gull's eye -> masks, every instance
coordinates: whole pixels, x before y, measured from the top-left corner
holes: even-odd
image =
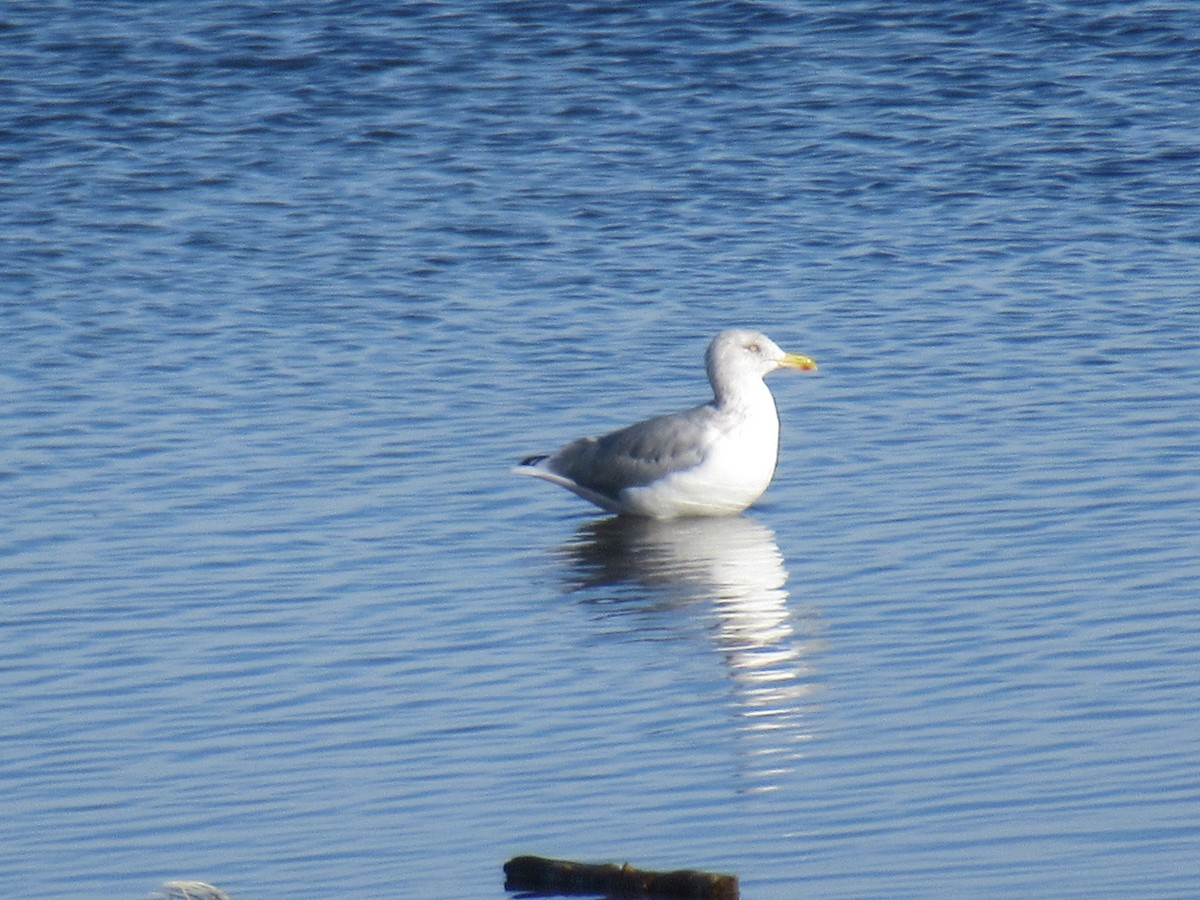
[[[762,351],[761,346],[757,343],[751,343],[747,349],[751,352],[757,355],[761,355]]]

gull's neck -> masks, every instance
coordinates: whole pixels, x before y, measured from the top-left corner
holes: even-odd
[[[773,396],[762,378],[753,376],[747,377],[743,374],[741,378],[711,378],[714,395],[713,405],[717,410],[743,413],[768,412],[775,415],[775,405]]]

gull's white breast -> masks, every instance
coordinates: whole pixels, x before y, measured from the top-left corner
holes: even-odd
[[[773,477],[778,457],[779,423],[774,401],[764,386],[762,393],[753,404],[731,410],[711,425],[704,442],[707,448],[704,459],[695,466],[666,475],[647,485],[624,488],[619,497],[628,512],[657,518],[704,515],[721,515],[739,512],[750,506],[765,492]]]

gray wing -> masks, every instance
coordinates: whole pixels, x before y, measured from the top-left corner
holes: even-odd
[[[694,467],[704,459],[713,435],[712,425],[718,413],[710,404],[682,412],[653,418],[600,437],[583,438],[570,443],[546,460],[546,468],[595,493],[615,498],[623,488],[648,484],[668,474]]]

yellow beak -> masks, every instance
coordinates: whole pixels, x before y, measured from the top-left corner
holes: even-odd
[[[818,368],[815,361],[809,357],[803,355],[787,353],[778,365],[785,367],[806,371],[814,371]]]

